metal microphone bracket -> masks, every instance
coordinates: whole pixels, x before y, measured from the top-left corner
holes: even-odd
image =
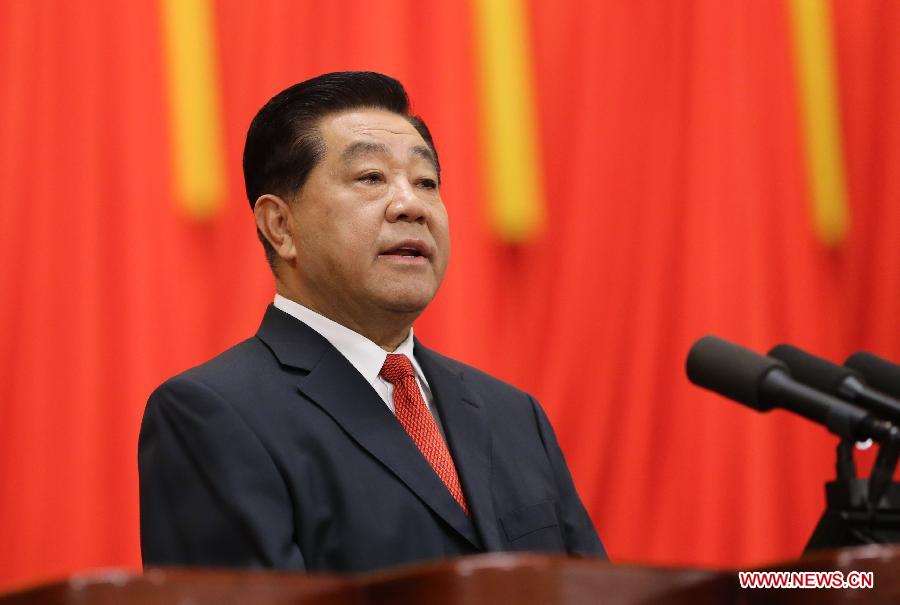
[[[819,521],[804,551],[868,544],[900,544],[900,482],[892,481],[900,453],[900,429],[891,426],[890,435],[881,441],[878,455],[869,479],[856,478],[855,464],[852,458],[852,441],[843,439],[837,448],[837,479],[826,484],[826,509]]]

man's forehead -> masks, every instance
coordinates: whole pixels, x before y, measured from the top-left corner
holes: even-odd
[[[358,109],[344,112],[325,117],[320,125],[324,131],[337,139],[341,139],[349,142],[362,138],[382,139],[386,142],[399,141],[410,137],[415,140],[408,143],[425,142],[412,124],[403,116],[385,110],[369,109]]]
[[[436,159],[421,135],[405,117],[385,110],[369,109],[359,109],[345,112],[326,117],[320,125],[330,154],[337,154],[340,160],[346,162],[367,154],[398,154],[425,159],[436,166]]]

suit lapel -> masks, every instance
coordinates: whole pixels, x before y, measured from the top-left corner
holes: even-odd
[[[471,523],[404,429],[370,385],[348,360],[323,337],[298,320],[270,306],[257,336],[268,345],[282,364],[307,370],[308,375],[298,378],[299,391],[324,411],[361,447],[383,464],[441,518],[477,548],[482,547]]]
[[[472,517],[482,539],[486,551],[501,550],[503,545],[498,532],[491,487],[491,435],[483,404],[479,397],[467,387],[460,373],[451,368],[443,358],[415,341],[415,355],[424,373],[437,405],[450,450],[458,472]]]

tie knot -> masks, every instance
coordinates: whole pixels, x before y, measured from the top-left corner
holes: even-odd
[[[394,384],[406,378],[415,376],[411,361],[403,354],[388,354],[380,373],[383,378],[390,383]]]

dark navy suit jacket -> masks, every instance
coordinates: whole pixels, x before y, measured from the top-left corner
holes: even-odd
[[[328,341],[304,324],[270,305],[257,334],[204,364],[166,381],[151,395],[144,415],[139,444],[141,540],[144,565],[260,566],[283,569],[357,572],[394,565],[487,551],[541,551],[606,556],[577,493],[549,422],[534,398],[480,371],[430,351],[415,341],[415,354],[431,389],[472,515],[466,516],[397,420],[370,385]]]

